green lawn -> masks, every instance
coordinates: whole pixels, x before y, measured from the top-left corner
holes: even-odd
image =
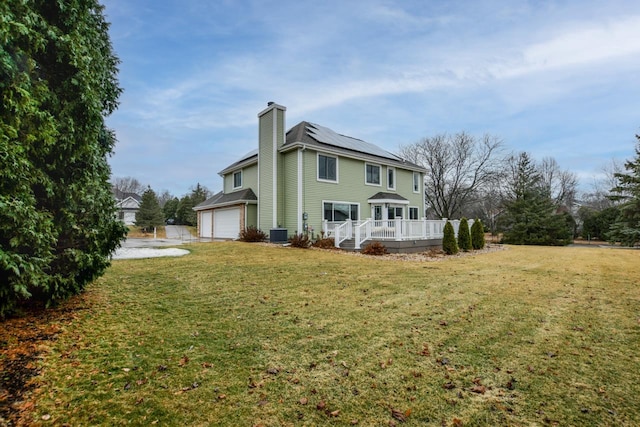
[[[306,250],[233,242],[188,245],[191,254],[180,258],[115,261],[107,273],[87,290],[85,309],[77,311],[75,320],[62,326],[62,334],[43,360],[34,421],[45,425],[226,425],[230,426],[331,425],[387,426],[392,425],[640,425],[640,251],[590,248],[511,247],[503,251],[433,262],[394,261],[348,255],[329,251]]]

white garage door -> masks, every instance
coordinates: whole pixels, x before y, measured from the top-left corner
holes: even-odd
[[[214,211],[214,238],[236,239],[239,237],[240,229],[240,208],[230,208],[228,209],[220,209]]]
[[[201,218],[200,227],[200,237],[211,238],[212,236],[212,211],[206,211],[201,213],[200,220]]]

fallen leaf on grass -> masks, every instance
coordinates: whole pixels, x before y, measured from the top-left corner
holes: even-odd
[[[300,399],[299,402],[302,405],[307,405],[308,401],[309,400],[305,397],[304,397]]]
[[[403,411],[396,409],[391,408],[391,414],[393,418],[401,422],[406,422],[407,418],[409,417],[411,413],[411,409],[409,409],[403,412]]]
[[[469,390],[475,393],[481,394],[485,394],[486,390],[486,387],[482,385],[477,385],[473,387]]]
[[[325,409],[326,405],[326,402],[322,400],[316,405],[316,409],[318,410],[322,410]]]
[[[179,366],[184,366],[188,363],[189,359],[188,356],[184,355],[180,360],[179,362]]]
[[[181,394],[190,391],[199,387],[199,383],[195,382],[190,385],[191,386],[184,387],[179,391],[173,394]]]
[[[423,344],[423,348],[420,354],[424,356],[430,356],[431,353],[430,352],[429,348],[427,344]]]
[[[337,417],[340,413],[340,410],[336,410],[331,412],[330,411],[330,415],[333,417]]]

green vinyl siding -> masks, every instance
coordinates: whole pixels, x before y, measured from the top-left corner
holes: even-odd
[[[382,163],[381,174],[381,185],[379,186],[365,184],[365,163],[376,164],[378,163],[336,156],[338,160],[337,169],[337,182],[335,183],[318,180],[318,167],[317,152],[309,149],[303,151],[303,173],[304,185],[302,210],[308,213],[308,223],[317,235],[322,228],[323,214],[323,201],[354,203],[359,204],[359,220],[371,218],[371,206],[368,202],[369,198],[381,191],[400,195],[408,200],[410,206],[422,206],[422,194],[413,192],[413,172],[395,166],[395,190],[388,190],[387,185],[387,166]],[[408,218],[408,208],[404,206],[404,217]]]
[[[272,188],[273,174],[273,148],[272,144],[273,126],[272,115],[275,113],[273,109],[260,118],[259,129],[259,152],[258,156],[259,160],[259,195],[258,193],[259,207],[258,217],[259,223],[259,228],[268,233],[272,226],[273,192]]]
[[[278,194],[278,201],[275,201],[278,204],[278,210],[274,219],[274,166],[276,169],[276,181],[281,181],[282,158],[276,151],[275,156],[276,161],[274,165],[274,143],[276,149],[284,143],[285,131],[284,131],[285,112],[279,108],[274,107],[262,115],[259,120],[259,171],[258,171],[259,188],[259,208],[258,209],[259,228],[267,233],[274,225],[282,225],[282,214],[284,208],[277,202],[282,199],[282,195]],[[274,114],[276,115],[276,132],[274,141]],[[278,186],[278,189],[281,190],[281,185]]]
[[[241,169],[242,173],[242,186],[239,188],[234,188],[234,175],[237,171],[237,170],[229,173],[225,175],[223,179],[224,185],[224,193],[231,193],[231,192],[249,188],[253,190],[256,194],[257,186],[257,173],[258,169],[257,164],[255,164]]]
[[[248,206],[247,204],[247,213],[246,222],[245,226],[248,227],[250,226],[257,227],[257,205],[253,204],[249,204]]]
[[[281,225],[288,230],[288,234],[291,235],[297,232],[299,233],[303,230],[298,230],[298,188],[297,184],[298,180],[298,150],[295,150],[282,154],[282,169],[280,195],[282,216],[283,220]]]

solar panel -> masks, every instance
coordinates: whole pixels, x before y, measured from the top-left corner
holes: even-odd
[[[334,146],[373,155],[398,161],[402,161],[402,159],[395,155],[377,146],[358,139],[339,134],[328,128],[316,124],[310,123],[310,126],[307,126],[307,134],[320,142]]]

